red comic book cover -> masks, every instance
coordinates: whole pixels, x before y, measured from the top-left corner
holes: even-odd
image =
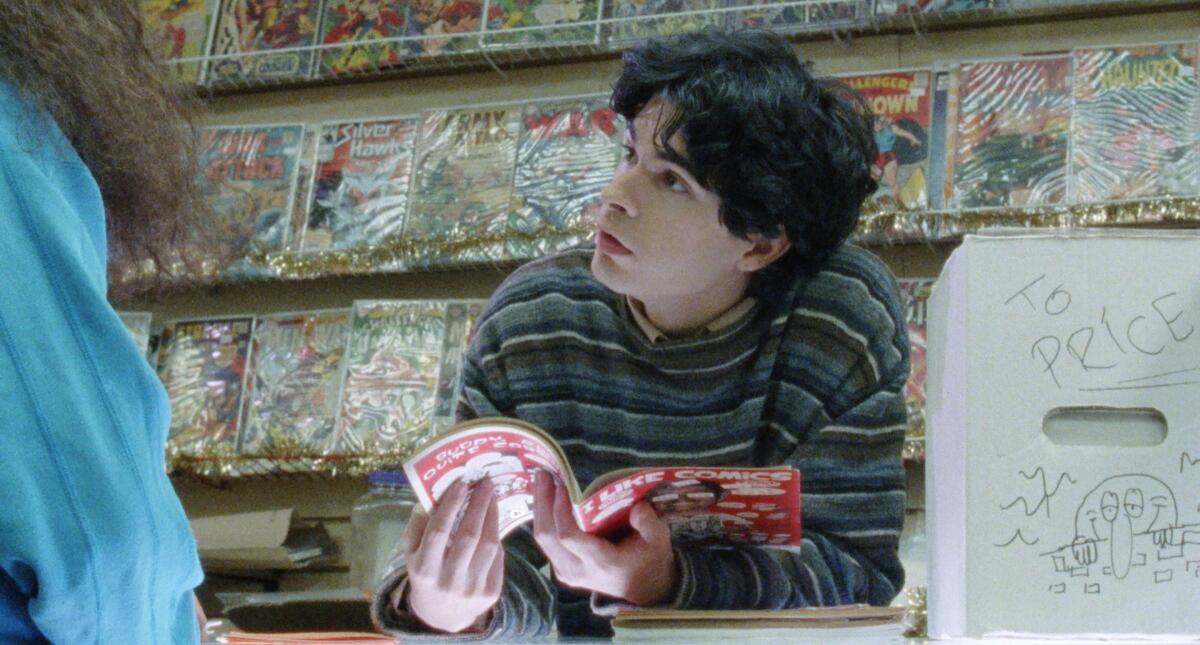
[[[627,526],[629,512],[636,502],[646,500],[670,527],[674,540],[687,543],[798,544],[800,540],[800,472],[790,467],[764,468],[730,467],[667,467],[629,472],[596,488],[576,506],[576,515],[584,531],[599,535],[617,535]]]
[[[670,526],[674,539],[688,543],[798,544],[800,539],[800,473],[791,467],[759,468],[737,467],[673,467],[620,470],[603,477],[581,493],[564,454],[552,438],[535,426],[512,419],[488,418],[461,423],[427,444],[404,464],[404,470],[422,506],[429,510],[454,481],[474,482],[490,475],[497,495],[501,537],[533,517],[533,474],[541,470],[557,478],[567,488],[579,526],[591,534],[615,537],[626,531],[630,509],[639,501],[646,500]]]
[[[926,70],[875,73],[841,77],[842,81],[858,92],[870,105],[873,115],[873,133],[878,151],[872,165],[872,175],[878,183],[878,190],[868,199],[866,210],[920,210],[929,206],[927,183],[932,97],[932,73]]]

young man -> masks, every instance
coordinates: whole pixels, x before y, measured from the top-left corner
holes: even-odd
[[[431,515],[417,514],[406,533],[406,555],[381,585],[373,610],[381,626],[394,631],[473,632],[485,637],[530,636],[545,632],[555,619],[562,636],[611,634],[607,616],[621,603],[689,608],[776,608],[853,603],[888,604],[903,583],[897,552],[904,498],[901,450],[906,419],[902,391],[908,372],[907,337],[894,280],[876,257],[843,243],[855,226],[861,203],[875,188],[870,169],[875,153],[869,115],[848,89],[813,77],[784,40],[765,32],[704,32],[651,41],[626,53],[611,103],[627,120],[625,155],[602,196],[595,244],[522,266],[497,290],[479,321],[464,363],[459,418],[508,415],[545,427],[563,446],[581,485],[616,467],[661,465],[795,465],[802,473],[804,542],[797,548],[673,546],[667,526],[645,502],[632,509],[632,534],[615,544],[579,532],[560,487],[545,479],[536,482],[534,529],[500,545],[496,536],[496,506],[489,481],[451,486]]]

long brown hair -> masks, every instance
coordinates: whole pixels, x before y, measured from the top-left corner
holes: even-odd
[[[119,299],[129,294],[114,272],[119,265],[141,267],[160,280],[183,258],[179,251],[194,247],[187,239],[202,229],[188,222],[199,210],[195,132],[190,119],[198,102],[187,87],[171,79],[169,70],[159,64],[144,43],[140,9],[136,0],[3,0],[0,4],[0,75],[56,122],[98,182],[106,210],[110,257],[109,270],[111,295]],[[36,136],[36,123],[30,123],[29,136]]]

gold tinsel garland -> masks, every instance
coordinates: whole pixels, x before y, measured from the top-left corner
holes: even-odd
[[[1200,197],[1178,197],[1067,205],[1012,208],[985,208],[956,210],[876,212],[863,214],[855,238],[867,242],[890,241],[900,242],[952,240],[961,235],[992,227],[1055,228],[1078,228],[1095,226],[1140,225],[1200,224]]]
[[[582,222],[569,227],[550,227],[476,235],[469,238],[413,238],[396,235],[376,245],[307,253],[287,252],[257,252],[244,259],[237,274],[207,266],[200,274],[188,276],[194,281],[207,284],[231,283],[251,279],[303,279],[335,276],[460,268],[464,266],[509,264],[531,258],[513,257],[502,249],[511,244],[561,248],[593,235],[593,226]],[[875,244],[951,241],[965,234],[991,227],[1054,228],[1077,228],[1093,226],[1200,224],[1200,198],[1186,197],[1024,208],[986,208],[959,210],[881,211],[864,213],[853,238],[860,243]],[[150,272],[145,268],[127,267],[120,272],[122,286],[136,287]]]
[[[264,253],[249,258],[253,264],[270,268],[272,275],[287,279],[295,279],[380,272],[424,270],[455,267],[467,264],[495,264],[533,258],[513,258],[494,251],[510,244],[546,244],[566,245],[591,235],[593,227],[580,225],[567,228],[545,228],[527,231],[477,235],[470,238],[413,238],[395,236],[378,245],[312,253]]]
[[[212,451],[201,453],[181,454],[168,445],[167,472],[209,480],[225,480],[239,478],[346,477],[361,477],[378,470],[398,468],[412,452],[406,448],[365,454],[345,455],[328,455],[314,454],[309,450],[292,453],[287,451],[271,450],[259,454],[241,455]]]
[[[925,586],[916,586],[906,590],[905,595],[906,606],[905,625],[906,629],[905,636],[909,638],[927,638],[928,627],[927,614],[927,592]]]

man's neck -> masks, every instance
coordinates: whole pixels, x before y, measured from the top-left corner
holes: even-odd
[[[646,317],[660,330],[669,337],[678,338],[694,334],[742,301],[747,296],[748,280],[725,283],[722,288],[712,289],[701,293],[682,296],[671,296],[653,295],[643,299],[633,298],[641,303]]]

